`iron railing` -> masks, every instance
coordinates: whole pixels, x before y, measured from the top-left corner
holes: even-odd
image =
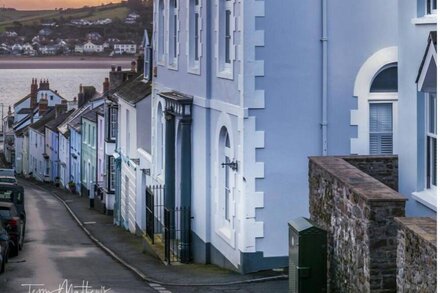
[[[164,203],[165,186],[155,185],[147,188],[146,193],[146,234],[154,246],[156,241],[164,245],[159,245],[163,251],[164,260],[169,264],[173,262],[189,263],[191,260],[191,211],[189,207],[177,207],[173,209],[165,208]]]

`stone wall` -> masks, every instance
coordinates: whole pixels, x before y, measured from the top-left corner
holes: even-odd
[[[432,293],[436,292],[436,278],[437,274],[436,259],[437,246],[436,243],[436,223],[435,219],[429,218],[397,218],[396,220],[399,226],[398,235],[397,266],[398,270],[397,279],[397,292],[417,292]]]
[[[372,177],[372,169],[369,175],[354,166],[349,158],[335,157],[311,157],[309,163],[309,206],[311,218],[315,223],[328,231],[328,276],[330,292],[396,292],[396,284],[397,223],[394,221],[394,217],[403,217],[405,213],[405,198],[391,188]]]
[[[350,156],[348,157],[342,157],[343,159],[362,171],[388,186],[394,190],[398,190],[398,156]]]

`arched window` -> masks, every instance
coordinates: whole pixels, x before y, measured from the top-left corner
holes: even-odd
[[[220,204],[224,219],[229,222],[231,219],[230,207],[231,203],[232,191],[233,175],[233,171],[230,165],[232,162],[233,157],[229,135],[226,127],[222,127],[220,132],[219,149],[219,154],[221,163],[220,168],[220,194]]]
[[[392,63],[383,67],[378,71],[373,79],[370,87],[369,106],[369,151],[371,155],[394,154],[394,142],[393,144],[396,122],[397,104],[398,78],[397,63]]]

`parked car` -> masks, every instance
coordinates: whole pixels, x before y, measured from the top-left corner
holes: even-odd
[[[0,274],[4,272],[5,270],[5,265],[8,261],[9,249],[9,243],[10,239],[8,233],[4,227],[2,221],[0,221]]]
[[[4,176],[0,175],[0,184],[3,183],[7,183],[18,184],[18,182],[16,178],[11,176]]]
[[[24,221],[19,215],[15,207],[14,203],[10,202],[0,202],[0,217],[4,227],[8,233],[9,239],[9,247],[11,256],[17,256],[19,252],[22,248],[24,243]]]
[[[6,176],[15,177],[16,173],[15,175],[15,170],[13,169],[8,169],[0,168],[0,176]]]
[[[10,202],[14,203],[18,213],[23,219],[25,223],[26,222],[26,218],[24,197],[24,189],[22,186],[10,183],[0,183],[0,202]]]

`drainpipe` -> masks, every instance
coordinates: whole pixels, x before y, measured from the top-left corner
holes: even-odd
[[[327,114],[328,92],[328,43],[327,20],[327,0],[322,0],[322,36],[321,40],[322,48],[322,120],[321,124],[322,136],[322,155],[325,156],[327,155],[327,129],[328,123],[327,119],[328,113]]]

